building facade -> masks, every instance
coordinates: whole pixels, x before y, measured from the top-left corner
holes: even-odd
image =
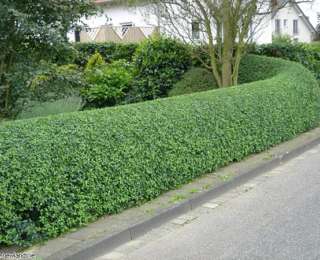
[[[154,7],[149,4],[143,4],[136,6],[129,6],[121,1],[107,0],[97,0],[96,4],[100,6],[102,10],[101,14],[91,17],[84,21],[90,29],[82,32],[75,39],[82,42],[101,42],[105,41],[124,42],[138,42],[148,37],[154,33],[161,31],[164,32],[165,26],[161,21],[161,15],[157,15]],[[284,8],[281,8],[275,12],[264,17],[260,23],[258,28],[253,32],[252,39],[259,44],[272,42],[273,36],[285,35],[290,37],[294,40],[300,42],[311,42],[317,37],[317,29],[320,33],[320,0],[311,0],[297,4],[293,2],[286,4]],[[187,27],[190,31],[191,37],[199,37],[197,31],[198,27],[191,22]]]

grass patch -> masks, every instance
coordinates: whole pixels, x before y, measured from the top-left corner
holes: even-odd
[[[26,119],[35,117],[39,117],[52,115],[71,112],[79,111],[81,108],[81,97],[77,97],[73,96],[75,97],[70,97],[50,102],[35,102],[30,105],[30,107],[22,111],[17,117],[17,119]]]

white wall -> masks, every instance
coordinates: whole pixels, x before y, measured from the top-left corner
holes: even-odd
[[[101,15],[94,16],[87,20],[85,20],[89,27],[98,27],[102,25],[109,24],[116,26],[121,26],[121,22],[122,23],[132,22],[135,26],[143,27],[144,26],[153,26],[157,25],[157,19],[154,15],[150,15],[146,18],[145,14],[147,11],[147,7],[140,6],[138,7],[116,6],[110,7],[104,7],[104,13]]]
[[[258,25],[253,25],[253,41],[259,44],[270,43],[272,42],[272,37],[273,29],[272,24],[271,15],[266,15],[266,16],[262,18],[258,17],[256,18],[258,21]]]
[[[280,20],[281,30],[281,34],[290,36],[294,39],[296,39],[300,42],[308,42],[312,41],[312,34],[310,30],[305,23],[302,18],[293,7],[289,6],[286,7],[278,11],[273,20],[273,31],[275,31],[275,20],[278,19]],[[296,35],[293,34],[293,22],[294,18],[298,20],[298,34]],[[284,23],[284,20],[287,20],[287,24],[285,27]]]
[[[254,41],[260,44],[263,43],[268,43],[272,42],[272,36],[275,30],[275,19],[281,19],[281,30],[283,34],[287,34],[302,42],[309,42],[313,39],[311,33],[302,19],[298,15],[295,9],[291,6],[288,6],[280,10],[272,20],[271,15],[264,18],[260,23],[259,27],[254,29]],[[120,6],[111,6],[107,7],[104,7],[104,13],[99,15],[95,16],[83,21],[92,28],[107,24],[110,24],[114,26],[121,26],[122,23],[132,22],[136,26],[142,27],[147,26],[156,26],[160,23],[157,18],[150,10],[150,6],[140,6],[136,7]],[[316,24],[317,16],[317,9],[320,13],[320,0],[313,0],[312,4],[308,3],[302,4],[300,6],[306,13],[307,17],[309,15],[311,20]],[[299,35],[293,35],[293,20],[298,18],[299,28]],[[74,41],[74,34],[70,32],[69,38]],[[286,28],[283,23],[284,18],[288,21]]]
[[[310,30],[305,23],[302,18],[292,6],[289,5],[284,8],[280,9],[275,16],[271,19],[271,15],[267,16],[263,19],[255,33],[254,38],[256,42],[260,44],[265,43],[272,43],[272,36],[275,32],[276,23],[276,19],[280,19],[281,31],[281,35],[288,35],[294,39],[300,42],[308,42],[312,41],[313,36]],[[293,22],[294,18],[298,20],[298,29],[299,33],[296,35],[293,34]],[[284,20],[287,20],[286,25],[284,24]],[[320,0],[315,0],[319,2]]]

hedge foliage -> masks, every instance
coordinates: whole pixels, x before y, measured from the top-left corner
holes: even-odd
[[[115,213],[156,197],[162,193],[234,161],[239,161],[248,155],[262,151],[274,145],[294,137],[298,134],[318,125],[320,112],[320,92],[318,84],[311,73],[301,65],[277,59],[253,56],[248,58],[246,68],[248,74],[255,74],[259,70],[266,71],[273,67],[272,74],[267,80],[261,72],[255,79],[261,80],[240,86],[209,91],[105,109],[80,112],[6,123],[0,126],[0,243],[8,245],[27,245],[34,242],[56,236],[68,230],[93,220],[102,215]]]
[[[154,37],[141,43],[134,54],[133,63],[135,70],[135,74],[136,76],[134,84],[134,96],[140,96],[140,100],[150,100],[167,96],[168,92],[187,70],[191,64],[191,56],[189,47],[181,42],[172,38]]]
[[[283,43],[279,43],[265,44],[257,46],[253,53],[255,54],[281,58],[301,63],[303,65],[314,73],[317,79],[320,80],[320,51],[319,44],[313,43],[314,44],[291,43]]]
[[[182,79],[175,84],[174,85],[172,89],[168,91],[168,96],[174,96],[193,93],[198,92],[210,90],[217,88],[217,85],[212,73],[212,72],[204,68],[198,67],[192,67],[192,68],[188,70],[184,75],[183,73]]]
[[[74,45],[75,49],[78,51],[78,55],[75,60],[76,64],[81,66],[85,66],[92,55],[98,52],[102,55],[106,62],[110,62],[120,60],[125,60],[131,62],[133,58],[135,52],[139,44],[123,44],[115,43],[109,42],[111,43],[78,43]]]

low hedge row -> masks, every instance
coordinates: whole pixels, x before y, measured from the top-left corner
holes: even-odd
[[[246,64],[247,73],[254,74],[259,70],[268,70],[273,67],[271,78],[239,86],[106,109],[87,111],[6,123],[0,126],[0,243],[8,245],[27,245],[34,242],[56,236],[74,227],[80,226],[105,214],[112,214],[156,197],[162,193],[231,162],[241,160],[247,155],[259,152],[288,139],[319,124],[320,106],[320,91],[316,81],[310,72],[299,64],[277,59],[251,56]],[[265,79],[261,72],[257,79]]]

